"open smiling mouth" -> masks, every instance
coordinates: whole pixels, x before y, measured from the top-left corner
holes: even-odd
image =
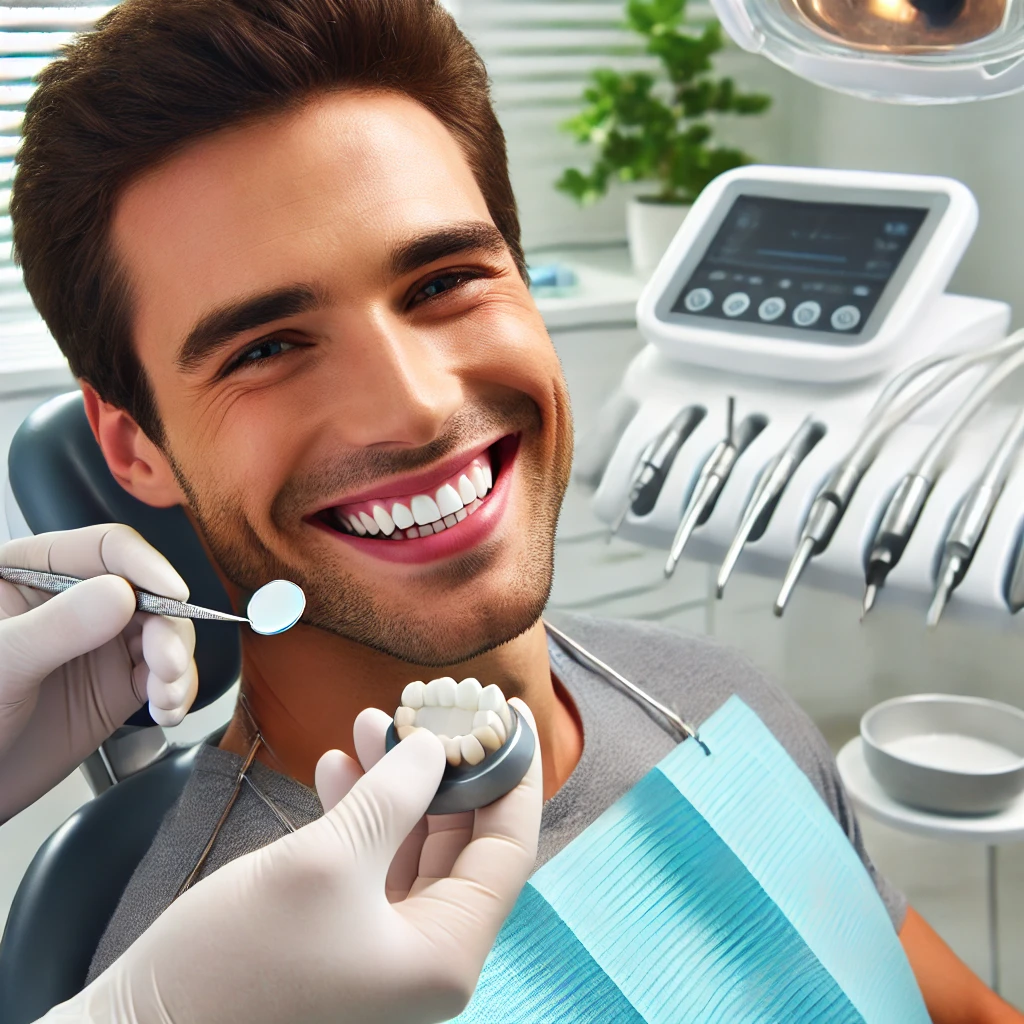
[[[416,541],[454,529],[487,506],[503,473],[511,465],[519,444],[519,435],[506,435],[469,461],[455,472],[428,489],[418,492],[344,503],[321,511],[316,517],[322,524],[343,535],[370,540]]]

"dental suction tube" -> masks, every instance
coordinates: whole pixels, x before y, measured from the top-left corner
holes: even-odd
[[[936,357],[910,367],[886,387],[869,416],[869,422],[854,447],[830,475],[814,499],[797,548],[788,568],[774,606],[775,616],[782,615],[795,586],[812,557],[821,553],[829,544],[864,475],[894,429],[969,368],[1015,350],[1024,343],[1024,331],[1018,331],[997,343],[979,350],[946,357]],[[921,382],[920,377],[934,369],[939,370],[931,379]],[[910,390],[909,396],[901,394],[905,390]]]

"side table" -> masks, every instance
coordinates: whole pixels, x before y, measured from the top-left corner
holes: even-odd
[[[837,763],[843,783],[856,808],[883,823],[902,831],[937,839],[983,843],[986,847],[986,884],[991,986],[994,991],[999,992],[999,952],[997,898],[997,849],[1000,844],[1024,841],[1024,793],[1003,811],[993,814],[974,816],[943,815],[907,807],[889,797],[871,773],[863,756],[862,739],[858,736],[847,743],[838,754]]]

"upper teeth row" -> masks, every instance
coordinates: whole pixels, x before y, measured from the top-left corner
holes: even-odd
[[[439,532],[462,521],[479,507],[477,503],[487,494],[493,485],[492,471],[488,459],[474,459],[467,471],[461,474],[455,482],[442,485],[433,496],[422,494],[413,496],[408,504],[401,502],[392,503],[389,511],[382,503],[373,504],[370,514],[364,511],[354,514],[336,514],[335,519],[358,536],[381,535],[398,539],[422,537]]]
[[[482,687],[479,681],[471,677],[456,683],[453,677],[442,677],[426,683],[415,681],[404,687],[401,704],[394,715],[395,730],[401,741],[416,728],[426,728],[435,733],[444,745],[447,761],[456,767],[464,760],[472,766],[481,762],[487,754],[498,750],[506,741],[512,726],[511,712],[500,688],[494,684]]]

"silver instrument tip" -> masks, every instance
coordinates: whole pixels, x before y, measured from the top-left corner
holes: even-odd
[[[787,605],[792,592],[803,573],[812,555],[815,543],[814,537],[805,537],[801,542],[790,563],[774,606],[773,610],[776,617],[781,617]]]
[[[878,593],[878,586],[873,583],[868,583],[865,589],[860,619],[861,623],[873,607]]]
[[[959,556],[953,556],[944,562],[941,575],[936,587],[931,604],[927,612],[926,621],[928,628],[936,627],[942,615],[954,588],[954,582],[962,561]]]

